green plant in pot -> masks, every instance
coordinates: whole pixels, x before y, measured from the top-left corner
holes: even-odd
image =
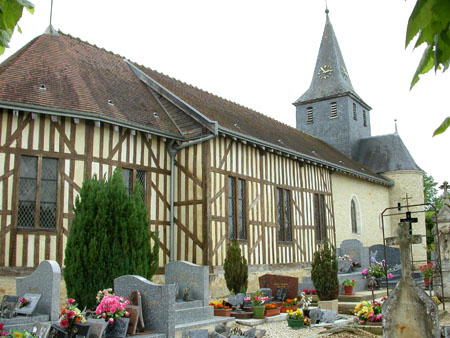
[[[318,296],[321,301],[333,300],[337,299],[340,287],[337,275],[338,273],[338,265],[334,247],[326,240],[325,240],[321,249],[315,252],[312,264],[311,276]]]

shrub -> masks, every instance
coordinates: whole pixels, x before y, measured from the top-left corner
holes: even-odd
[[[246,292],[248,283],[248,267],[246,259],[241,254],[241,250],[237,241],[233,239],[232,244],[228,246],[226,254],[226,258],[224,263],[225,277],[227,287],[230,292],[236,294],[241,292],[244,293]]]
[[[324,243],[323,248],[315,252],[312,267],[311,276],[318,296],[320,300],[330,300],[337,299],[340,287],[337,276],[338,270],[338,264],[336,258],[334,247],[325,240]]]
[[[148,212],[142,199],[142,188],[138,184],[130,196],[124,185],[121,172],[116,170],[110,180],[98,180],[96,176],[91,179],[86,179],[75,202],[73,220],[65,251],[65,263],[64,277],[66,284],[68,297],[78,299],[82,307],[95,308],[96,293],[113,285],[114,279],[122,275],[133,274],[142,276],[148,279],[152,277],[158,267],[158,258],[159,242],[157,233],[151,233],[149,229]],[[154,244],[152,250],[150,246],[150,238]]]

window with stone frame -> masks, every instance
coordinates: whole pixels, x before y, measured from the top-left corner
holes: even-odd
[[[239,240],[247,240],[246,217],[246,193],[245,180],[233,177],[228,177],[228,232],[229,232],[228,236],[230,240],[236,239]]]
[[[363,126],[366,127],[367,127],[367,119],[366,112],[367,111],[363,110]]]
[[[291,194],[290,190],[279,188],[276,189],[277,209],[278,236],[278,241],[283,242],[288,242],[292,241],[292,235],[291,212]]]
[[[353,120],[357,121],[357,112],[356,105],[357,104],[353,103]]]
[[[136,170],[132,169],[122,168],[122,175],[125,187],[127,190],[129,195],[131,195],[133,188],[137,185],[135,184],[140,184],[142,188],[142,199],[145,203],[146,189],[146,171]]]
[[[27,228],[56,229],[58,170],[58,159],[53,158],[30,156],[21,156],[19,172],[19,188],[18,199],[17,222],[18,228]]]
[[[325,195],[316,193],[313,198],[314,210],[315,235],[316,241],[322,241],[327,238],[327,226],[326,221],[327,223],[326,216]]]
[[[358,233],[357,210],[356,204],[354,199],[352,199],[351,202],[351,219],[352,229],[352,233]]]

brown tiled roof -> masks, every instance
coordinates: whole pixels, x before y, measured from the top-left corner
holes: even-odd
[[[0,66],[0,101],[16,102],[54,108],[99,114],[134,123],[149,126],[174,135],[181,135],[173,123],[158,107],[148,88],[137,78],[121,57],[64,34],[58,36],[42,35],[32,41]],[[309,158],[382,183],[387,183],[386,179],[370,171],[320,140],[250,109],[224,99],[145,67],[136,65],[144,73],[211,120],[217,121],[222,131],[255,140],[285,151],[304,155]],[[152,117],[155,110],[161,113],[159,118]],[[47,91],[39,90],[40,84],[45,84]],[[172,118],[181,120],[181,115],[177,112]],[[110,98],[114,102],[114,107],[107,103]]]

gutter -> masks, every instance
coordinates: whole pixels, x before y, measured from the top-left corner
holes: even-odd
[[[170,160],[170,222],[170,233],[169,242],[170,258],[170,262],[174,261],[174,166],[175,158],[179,150],[201,143],[205,142],[217,136],[217,134],[211,134],[202,138],[180,145],[176,145],[175,139],[169,139],[166,143],[169,154]]]

